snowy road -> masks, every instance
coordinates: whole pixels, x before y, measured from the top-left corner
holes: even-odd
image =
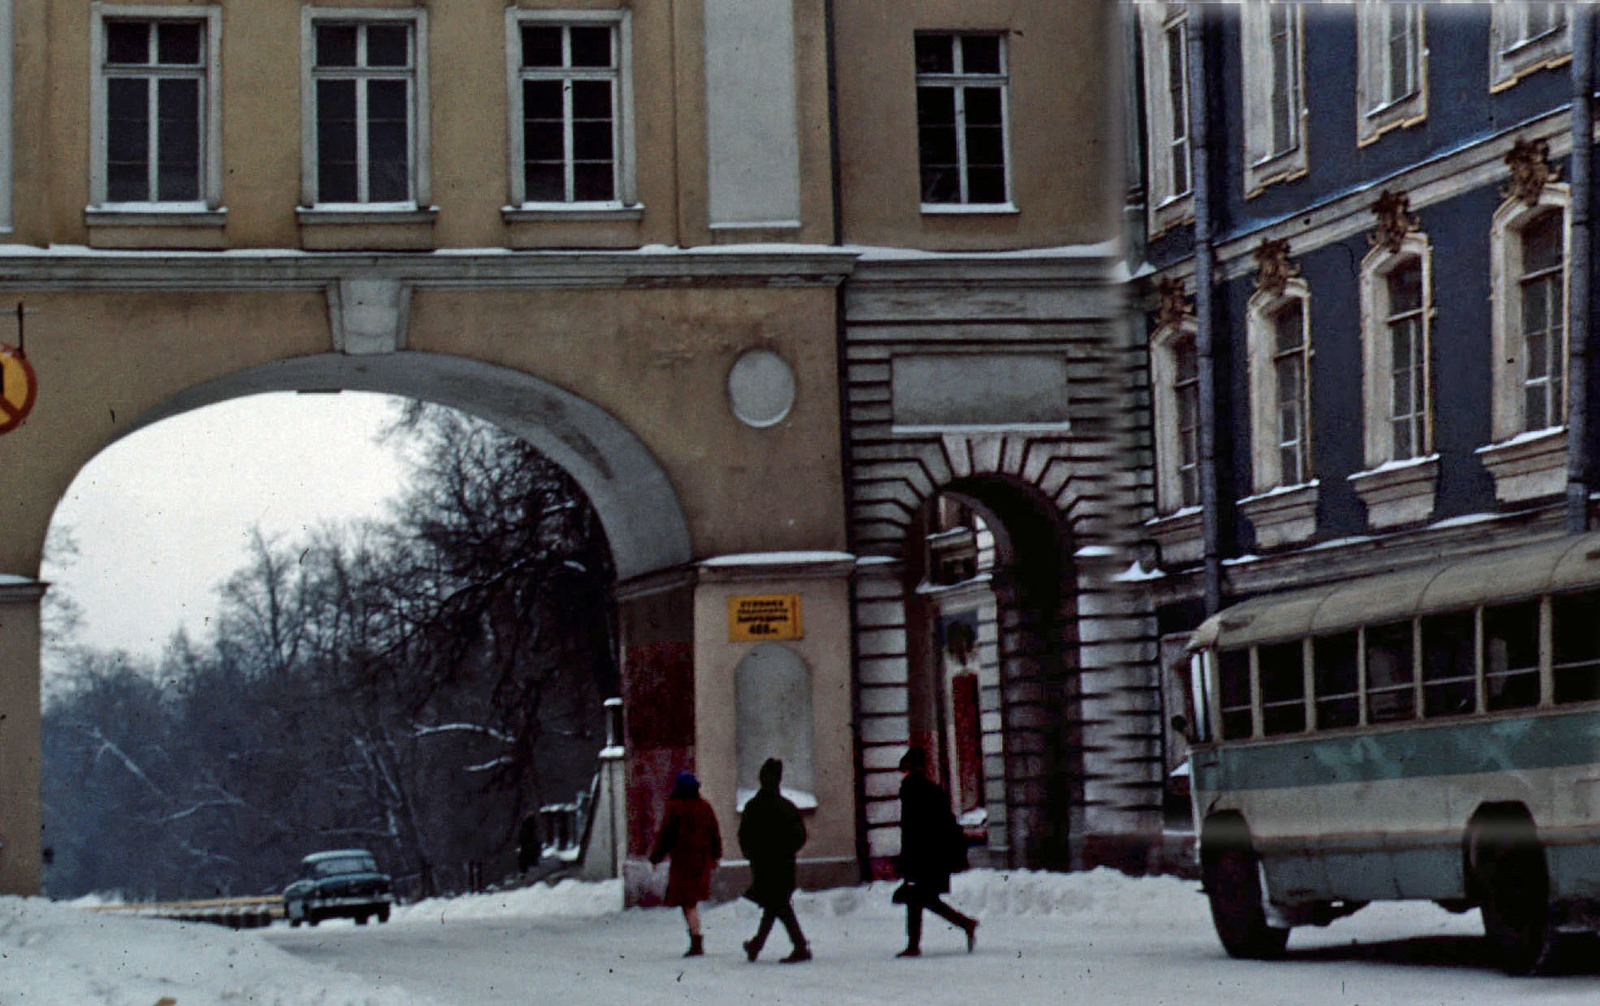
[[[888,885],[800,896],[796,905],[816,955],[815,962],[791,967],[775,963],[788,947],[780,929],[757,964],[746,963],[738,944],[754,930],[756,910],[744,903],[715,907],[706,912],[707,958],[680,960],[684,942],[680,916],[669,910],[633,910],[590,917],[451,917],[450,903],[440,903],[436,920],[422,917],[419,907],[383,927],[330,922],[314,930],[277,927],[260,937],[298,958],[372,984],[449,1004],[669,1004],[798,1003],[814,1004],[1068,1002],[1260,1004],[1592,1003],[1600,1000],[1600,944],[1586,943],[1567,957],[1560,976],[1508,979],[1484,960],[1477,913],[1454,917],[1430,905],[1378,905],[1325,929],[1296,930],[1286,960],[1267,963],[1230,961],[1217,944],[1197,885],[1168,878],[1133,879],[1101,871],[1070,876],[976,873],[959,877],[953,901],[982,919],[977,952],[969,957],[957,932],[930,917],[920,960],[894,959],[903,942],[903,915],[888,902]]]

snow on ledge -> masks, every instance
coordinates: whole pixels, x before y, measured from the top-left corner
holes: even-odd
[[[814,794],[806,791],[793,790],[787,787],[780,787],[781,795],[793,802],[799,810],[815,810],[818,806],[818,800]],[[757,794],[758,790],[740,787],[736,791],[736,797],[735,808],[737,812],[742,813],[746,804]]]
[[[702,560],[699,565],[703,567],[722,567],[809,564],[821,564],[841,562],[856,562],[856,556],[851,553],[834,551],[787,551],[779,552],[730,554]]]

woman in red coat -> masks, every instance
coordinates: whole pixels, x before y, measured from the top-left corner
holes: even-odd
[[[664,901],[668,906],[681,906],[690,940],[685,958],[704,954],[701,920],[698,904],[709,896],[711,874],[723,854],[718,822],[710,805],[700,797],[698,780],[690,771],[679,772],[666,805],[662,828],[650,860],[654,866],[670,856],[671,861]]]

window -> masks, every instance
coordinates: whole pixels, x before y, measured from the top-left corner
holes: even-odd
[[[1200,406],[1197,347],[1194,322],[1187,318],[1181,325],[1164,327],[1152,338],[1152,357],[1158,463],[1158,492],[1161,512],[1168,513],[1200,505],[1199,465]]]
[[[948,34],[918,33],[915,37],[918,130],[921,177],[921,199],[925,211],[964,206],[1009,206],[1007,150],[1007,70],[1004,40],[999,34]]]
[[[1188,32],[1187,7],[1182,4],[1139,5],[1144,51],[1144,77],[1149,115],[1148,169],[1150,190],[1150,230],[1155,233],[1185,219],[1192,211],[1188,121],[1187,46]]]
[[[1415,666],[1412,622],[1406,621],[1370,627],[1365,630],[1367,686],[1366,690],[1367,724],[1415,718]]]
[[[1371,143],[1388,130],[1420,123],[1426,117],[1426,50],[1424,42],[1424,12],[1421,4],[1364,3],[1358,6],[1358,96],[1357,135],[1359,144]]]
[[[513,207],[548,207],[554,210],[606,210],[635,205],[631,158],[631,86],[627,12],[590,12],[579,14],[512,10],[507,13],[510,34],[511,200]]]
[[[1476,708],[1476,621],[1473,612],[1427,616],[1421,619],[1423,665],[1421,669],[1423,697],[1423,716],[1427,718],[1473,713]]]
[[[1253,195],[1269,184],[1302,176],[1307,169],[1304,92],[1302,65],[1302,16],[1298,5],[1285,3],[1253,3],[1242,5],[1245,139],[1245,180],[1247,195]]]
[[[1559,704],[1600,700],[1600,594],[1586,593],[1555,597],[1552,601],[1552,654],[1553,700]]]
[[[1490,90],[1495,91],[1511,86],[1524,76],[1537,70],[1557,66],[1569,60],[1572,49],[1572,26],[1564,4],[1542,3],[1495,3],[1493,7],[1490,47]]]
[[[102,210],[203,211],[220,205],[220,163],[216,52],[221,15],[213,8],[107,7],[97,4],[92,7],[91,207]]]
[[[1378,247],[1365,258],[1362,268],[1362,320],[1364,332],[1364,381],[1366,404],[1365,462],[1370,468],[1389,462],[1424,457],[1432,452],[1430,354],[1431,304],[1431,253],[1425,236],[1414,233],[1404,236],[1397,251]]]
[[[335,11],[306,8],[305,44],[310,77],[303,92],[308,136],[305,152],[306,202],[319,207],[341,206],[371,210],[413,210],[429,202],[429,183],[425,157],[427,146],[425,12],[419,11]]]
[[[1250,312],[1251,378],[1252,389],[1254,484],[1257,491],[1306,483],[1311,479],[1309,290],[1301,280],[1291,280],[1280,297],[1259,293],[1252,299]]]
[[[1303,645],[1299,640],[1288,643],[1259,647],[1257,656],[1260,681],[1263,734],[1267,736],[1303,732],[1307,729]]]
[[[1566,192],[1564,187],[1548,186],[1532,207],[1519,200],[1509,200],[1497,214],[1492,238],[1493,294],[1496,300],[1493,327],[1496,367],[1493,434],[1498,442],[1520,434],[1562,426],[1565,420],[1566,322]]]
[[[1313,645],[1316,722],[1318,729],[1333,729],[1358,725],[1360,721],[1358,645],[1358,634],[1354,631],[1315,639]]]
[[[1226,739],[1239,739],[1253,736],[1252,688],[1251,681],[1251,650],[1244,650],[1221,652],[1219,664],[1219,710],[1221,721],[1221,738]]]
[[[1540,653],[1540,602],[1527,601],[1483,609],[1483,658],[1487,711],[1534,707],[1539,701]]]

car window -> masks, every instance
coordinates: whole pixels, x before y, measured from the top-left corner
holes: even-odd
[[[351,856],[319,861],[312,867],[311,874],[316,877],[329,877],[344,874],[365,872],[374,873],[378,872],[377,865],[372,857]]]

